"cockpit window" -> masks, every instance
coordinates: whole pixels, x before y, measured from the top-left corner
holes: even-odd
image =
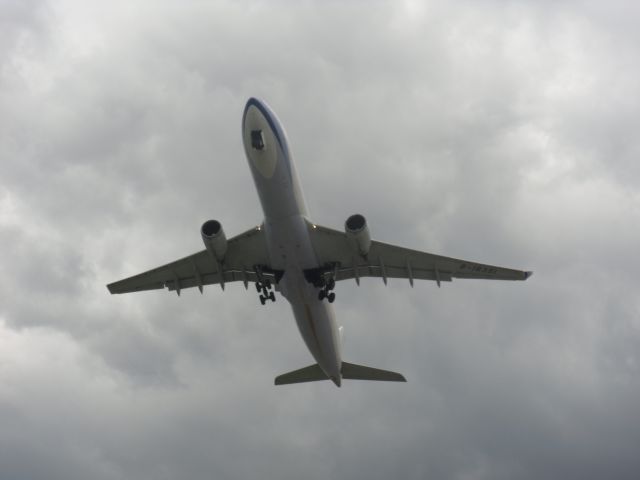
[[[262,130],[252,130],[251,133],[251,144],[254,149],[259,150],[263,150],[265,145],[264,143],[264,139]]]

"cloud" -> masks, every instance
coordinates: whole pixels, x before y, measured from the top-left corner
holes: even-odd
[[[640,235],[637,157],[637,9],[622,2],[461,2],[174,2],[98,3],[69,1],[5,3],[0,8],[0,94],[2,182],[0,186],[0,319],[0,476],[4,478],[249,478],[341,477],[346,478],[635,478],[638,469],[639,313],[636,246]],[[197,229],[207,218],[221,219],[228,236],[261,222],[261,212],[239,140],[241,111],[248,96],[264,97],[285,124],[314,222],[338,228],[354,211],[366,214],[374,238],[439,253],[536,271],[525,284],[458,281],[440,288],[425,282],[412,289],[402,281],[338,284],[336,312],[345,329],[345,360],[402,371],[410,381],[403,386],[351,382],[338,389],[326,383],[275,389],[273,376],[311,362],[284,300],[262,309],[254,293],[236,285],[174,295],[162,291],[110,297],[104,284],[202,249]]]

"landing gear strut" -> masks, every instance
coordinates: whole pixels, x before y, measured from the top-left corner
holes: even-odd
[[[275,295],[271,281],[267,279],[262,282],[257,280],[256,284],[256,290],[260,293],[259,298],[262,305],[265,305],[266,301],[270,300],[274,302],[276,301]]]
[[[319,300],[327,299],[329,303],[334,303],[336,294],[332,291],[335,287],[335,280],[331,277],[324,285],[319,292],[318,297]]]
[[[316,288],[320,289],[318,293],[318,299],[321,301],[326,298],[332,304],[335,300],[335,294],[332,290],[335,288],[336,282],[336,277],[339,265],[336,263],[328,263],[324,265],[325,266],[304,270],[305,279]]]

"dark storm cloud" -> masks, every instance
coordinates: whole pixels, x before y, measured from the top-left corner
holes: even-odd
[[[636,478],[638,469],[640,334],[636,248],[640,235],[636,134],[638,123],[637,8],[622,3],[576,2],[340,2],[292,4],[285,2],[139,2],[129,5],[70,2],[4,2],[1,7],[0,245],[4,254],[0,269],[0,420],[0,476],[10,478],[300,478]],[[254,293],[236,285],[174,295],[163,292],[109,297],[105,283],[202,249],[197,229],[206,218],[220,219],[229,237],[261,221],[261,215],[240,142],[240,116],[247,97],[255,95],[268,101],[285,124],[314,221],[338,228],[351,212],[365,213],[375,238],[440,253],[536,270],[525,284],[457,281],[442,287],[398,281],[339,285],[336,312],[345,329],[344,359],[405,372],[410,383],[401,386],[351,382],[339,390],[325,383],[274,389],[274,375],[311,363],[285,301],[261,309]]]

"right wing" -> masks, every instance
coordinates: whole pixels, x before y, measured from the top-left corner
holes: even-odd
[[[507,280],[526,280],[532,272],[511,269],[432,254],[372,240],[368,255],[364,258],[355,252],[348,237],[343,232],[315,225],[310,228],[313,246],[319,263],[323,266],[323,276],[331,275],[336,280],[355,279],[359,282],[359,277],[381,277],[386,282],[386,278],[408,278],[413,286],[413,279],[435,280],[439,285],[441,281],[451,281],[455,278]]]
[[[214,284],[219,284],[224,288],[224,283],[236,281],[243,281],[247,287],[248,282],[262,281],[268,279],[276,282],[279,273],[270,269],[266,242],[264,236],[264,230],[259,227],[255,227],[229,240],[226,254],[223,263],[219,264],[206,249],[202,251],[173,262],[116,282],[106,285],[112,294],[128,293],[147,290],[167,288],[180,294],[181,289],[193,287],[198,287],[202,293],[203,285]]]

